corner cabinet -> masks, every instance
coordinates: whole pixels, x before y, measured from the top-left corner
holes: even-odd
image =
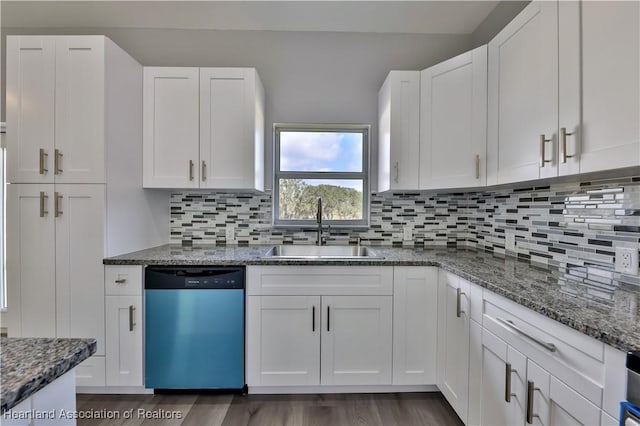
[[[391,71],[385,80],[378,94],[378,192],[393,190],[417,189],[419,177],[420,114],[420,71]]]
[[[144,67],[144,99],[143,118],[144,126],[143,161],[144,188],[205,188],[245,190],[264,190],[264,89],[256,70],[252,68],[210,68]]]
[[[640,31],[640,7],[637,2],[557,2],[533,1],[489,43],[488,83],[488,175],[487,184],[491,185],[627,167],[640,165]]]
[[[392,301],[393,267],[273,266],[247,268],[247,384],[252,387],[331,385],[390,385],[392,381]]]
[[[487,62],[487,49],[486,44],[422,71],[420,78],[421,99],[420,104],[420,164],[419,189],[429,189],[484,186],[486,181]]]

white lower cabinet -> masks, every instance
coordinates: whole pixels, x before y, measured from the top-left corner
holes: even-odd
[[[527,361],[525,356],[513,348],[508,346],[506,342],[485,329],[482,332],[482,355],[481,368],[482,372],[481,411],[481,419],[480,424],[487,425],[510,425],[523,424],[526,405],[526,381]]]
[[[249,296],[247,304],[248,325],[247,350],[248,355],[247,382],[251,386],[351,385],[391,384],[392,298],[388,296]]]
[[[567,386],[531,360],[527,360],[527,393],[528,409],[525,416],[527,423],[537,425],[583,425],[587,426],[600,424],[600,409],[583,397],[575,390]]]
[[[142,296],[105,296],[106,346],[106,386],[143,386],[143,353],[142,348],[143,344],[142,327]]]
[[[392,367],[392,296],[322,296],[321,369],[321,384],[326,385],[391,385]]]
[[[127,266],[104,266],[104,277],[106,340],[105,344],[106,348],[106,386],[132,386],[139,387],[143,386],[143,330],[142,315],[143,307],[142,290],[143,274],[142,267],[133,265]]]
[[[438,269],[434,267],[394,267],[393,314],[393,377],[392,381],[394,385],[432,385],[436,383],[436,376],[438,292],[437,280],[438,274]]]
[[[470,283],[446,271],[440,270],[438,284],[438,324],[437,381],[438,387],[463,422],[467,423],[469,377],[470,297]]]
[[[248,266],[247,271],[247,383],[250,388],[282,386],[351,386],[392,384],[393,312],[393,267],[279,266]]]
[[[247,301],[247,383],[251,385],[269,386],[318,385],[320,380],[320,296],[248,296]]]

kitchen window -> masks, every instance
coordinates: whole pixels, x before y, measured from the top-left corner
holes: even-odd
[[[370,125],[360,125],[274,124],[274,146],[273,223],[277,226],[315,226],[318,198],[322,198],[323,224],[339,227],[364,227],[369,225],[369,143]]]

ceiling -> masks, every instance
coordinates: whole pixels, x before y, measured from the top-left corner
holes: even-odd
[[[435,34],[471,34],[497,5],[498,1],[270,1],[185,1],[129,0],[111,1],[59,1],[1,0],[2,27],[89,28],[152,28],[208,30],[324,31]]]

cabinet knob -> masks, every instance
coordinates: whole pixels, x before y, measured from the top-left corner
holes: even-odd
[[[115,283],[118,284],[123,284],[127,282],[126,278],[119,278],[115,280]]]

